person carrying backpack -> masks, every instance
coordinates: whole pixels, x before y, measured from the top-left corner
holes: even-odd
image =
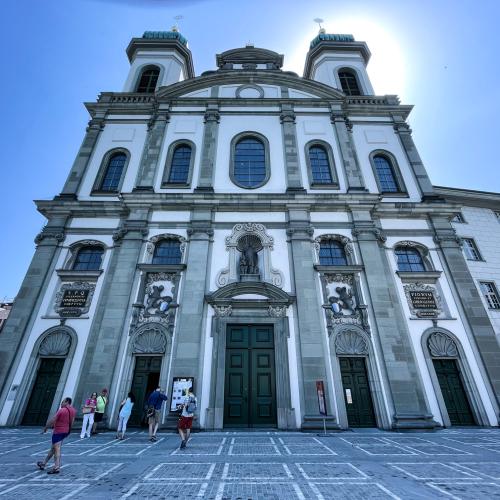
[[[191,389],[186,389],[186,395],[182,407],[182,412],[178,422],[178,430],[181,440],[180,449],[184,449],[186,446],[190,436],[194,414],[197,408],[197,399]]]
[[[148,407],[146,413],[147,418],[148,416],[149,432],[149,440],[153,442],[157,440],[156,435],[158,428],[160,420],[162,402],[167,400],[167,396],[163,392],[159,386],[156,390],[151,393],[148,399],[147,404]]]

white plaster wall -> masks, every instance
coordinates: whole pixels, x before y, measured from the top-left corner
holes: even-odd
[[[212,372],[213,341],[212,332],[212,319],[214,315],[214,311],[212,307],[207,307],[208,311],[202,327],[204,332],[204,344],[205,342],[203,365],[202,381],[203,381],[201,389],[197,388],[199,392],[197,396],[200,408],[199,412],[200,418],[200,425],[203,429],[206,424],[207,411],[210,401],[210,391]]]
[[[454,298],[448,277],[444,271],[443,265],[431,237],[412,237],[411,240],[420,243],[429,249],[429,257],[435,270],[443,271],[438,281],[439,289],[442,299],[449,311],[451,319],[438,320],[438,326],[452,332],[459,340],[463,348],[475,382],[486,411],[490,420],[491,425],[497,425],[495,414],[485,384],[478,366],[478,361],[468,339],[465,327],[465,318],[463,318]],[[408,235],[399,237],[388,237],[385,245],[387,249],[388,259],[393,272],[394,281],[410,333],[413,349],[424,385],[425,392],[432,413],[436,421],[443,423],[442,417],[426,363],[421,342],[423,331],[433,327],[432,320],[410,319],[410,310],[401,281],[396,274],[397,268],[397,261],[393,251],[394,247],[399,241],[408,240]]]
[[[192,192],[198,183],[199,170],[202,153],[203,127],[203,117],[195,115],[182,115],[172,115],[166,131],[161,150],[154,186],[155,192]],[[195,144],[195,155],[190,187],[178,189],[170,188],[161,188],[162,179],[167,169],[166,161],[169,147],[173,143],[183,139],[187,139]]]
[[[89,229],[94,228],[113,229],[118,227],[120,220],[117,218],[72,218],[68,226],[73,229],[82,229],[80,228]]]
[[[286,223],[286,214],[282,212],[217,212],[214,215],[214,222],[218,222],[222,223],[226,222],[243,223],[247,222],[258,223],[263,223],[264,225],[269,222]]]
[[[264,84],[262,85],[257,81],[251,83],[258,85],[263,89],[264,93],[264,98],[278,98],[281,94],[279,86],[267,85]],[[218,97],[225,98],[235,98],[237,89],[243,85],[238,84],[236,85],[224,85],[220,86],[219,91]],[[241,97],[245,97],[244,95]]]
[[[397,136],[391,126],[387,125],[359,125],[357,124],[353,126],[353,137],[358,158],[363,176],[366,186],[370,193],[378,193],[378,189],[374,174],[369,157],[370,153],[375,150],[385,150],[393,154],[397,162],[409,196],[400,198],[394,197],[386,197],[381,201],[398,202],[415,202],[420,201],[420,194],[414,177],[404,152]]]
[[[346,192],[346,184],[344,171],[341,156],[333,127],[329,115],[323,115],[314,114],[310,115],[301,115],[296,118],[297,143],[300,167],[301,167],[302,182],[304,187],[313,193],[324,193],[328,192],[333,193],[342,192]],[[309,176],[307,171],[306,150],[305,151],[306,144],[313,140],[318,140],[323,141],[330,145],[334,159],[334,165],[339,184],[339,190],[314,189],[310,187]]]
[[[130,157],[121,189],[122,192],[131,192],[134,186],[137,175],[147,133],[147,127],[145,123],[115,124],[107,123],[104,129],[101,133],[92,154],[84,177],[78,193],[79,200],[117,200],[117,195],[103,196],[90,196],[93,187],[104,157],[109,150],[117,148],[122,148],[127,149],[130,153]]]
[[[151,216],[151,222],[159,222],[166,223],[166,228],[168,225],[168,223],[181,222],[189,222],[191,215],[189,211],[177,211],[159,210],[153,212]]]
[[[476,261],[466,260],[469,269],[480,294],[489,317],[492,323],[499,342],[500,342],[500,309],[489,309],[487,303],[482,294],[479,284],[480,281],[494,282],[498,293],[500,294],[500,221],[492,210],[485,208],[466,206],[461,209],[465,223],[451,223],[460,237],[473,238],[483,259],[482,261]]]
[[[236,116],[222,115],[219,126],[217,151],[215,165],[214,192],[242,193],[259,192],[284,192],[286,188],[282,132],[278,116],[260,116],[256,115]],[[246,189],[239,187],[232,182],[229,175],[231,141],[235,135],[246,131],[259,133],[266,137],[269,143],[270,152],[270,177],[267,183],[258,189]]]
[[[349,222],[350,218],[348,213],[342,212],[328,212],[325,211],[321,212],[310,212],[310,219],[312,223],[327,222],[325,223],[340,222]]]
[[[394,219],[384,218],[380,220],[382,229],[389,229],[416,230],[424,230],[429,229],[429,224],[427,220],[419,219]],[[413,237],[408,237],[405,239],[413,241]]]

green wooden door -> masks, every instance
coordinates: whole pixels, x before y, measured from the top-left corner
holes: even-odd
[[[433,362],[445,404],[447,409],[449,418],[452,425],[470,426],[476,424],[462,381],[456,360],[452,359],[433,359]]]
[[[228,326],[227,332],[226,357],[225,397],[224,426],[229,427],[270,427],[276,425],[275,366],[274,361],[274,338],[272,326],[236,325]]]
[[[340,357],[339,360],[346,407],[349,427],[376,427],[376,423],[366,368],[365,358],[359,357]]]
[[[135,397],[136,402],[133,407],[128,425],[134,426],[147,425],[144,419],[145,413],[145,406],[150,393],[158,387],[162,360],[162,356],[137,356],[135,359],[135,367],[131,390]],[[124,393],[123,399],[127,396]]]
[[[37,375],[24,416],[23,415],[22,425],[34,425],[38,426],[45,425],[50,412],[65,360],[60,358],[41,358],[40,365]]]

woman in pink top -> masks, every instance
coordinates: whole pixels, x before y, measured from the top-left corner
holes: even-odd
[[[94,415],[97,403],[97,393],[93,392],[90,397],[86,400],[85,404],[82,409],[83,417],[83,422],[80,437],[82,439],[87,435],[90,439],[90,435],[94,421]]]
[[[52,445],[45,460],[37,462],[39,469],[43,470],[53,455],[54,457],[54,467],[47,472],[49,474],[57,474],[60,472],[61,458],[61,451],[62,441],[69,435],[77,411],[71,406],[72,399],[68,397],[61,402],[61,407],[57,412],[47,423],[42,433],[45,433],[49,427],[53,427],[52,441]]]

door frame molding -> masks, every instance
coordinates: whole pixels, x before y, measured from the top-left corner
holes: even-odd
[[[441,415],[444,427],[450,427],[452,426],[432,359],[455,359],[458,365],[464,389],[470,405],[474,417],[479,426],[491,427],[491,425],[478,389],[462,345],[459,339],[451,331],[438,327],[433,327],[424,331],[421,338],[421,344],[428,371]],[[451,338],[457,348],[458,356],[432,356],[428,346],[428,340],[433,333],[442,333]]]
[[[29,360],[26,364],[21,382],[16,391],[15,400],[6,423],[7,426],[15,426],[20,425],[27,407],[38,373],[42,358],[64,358],[65,360],[54,396],[49,415],[54,414],[59,407],[64,395],[64,390],[78,342],[78,336],[73,328],[65,325],[58,325],[45,330],[37,339],[34,344]],[[43,356],[39,355],[39,350],[42,342],[50,335],[62,331],[70,336],[71,342],[67,354],[63,356]]]
[[[329,339],[330,352],[333,380],[333,385],[337,402],[338,420],[340,427],[345,430],[349,428],[343,387],[340,368],[339,357],[361,357],[365,358],[365,363],[372,402],[377,427],[388,430],[392,430],[392,424],[387,411],[386,405],[384,400],[383,389],[378,373],[378,369],[370,336],[360,327],[356,325],[340,325],[334,329]],[[338,335],[346,331],[350,331],[354,332],[362,338],[366,345],[367,352],[361,353],[355,353],[357,352],[337,354],[335,341]]]

